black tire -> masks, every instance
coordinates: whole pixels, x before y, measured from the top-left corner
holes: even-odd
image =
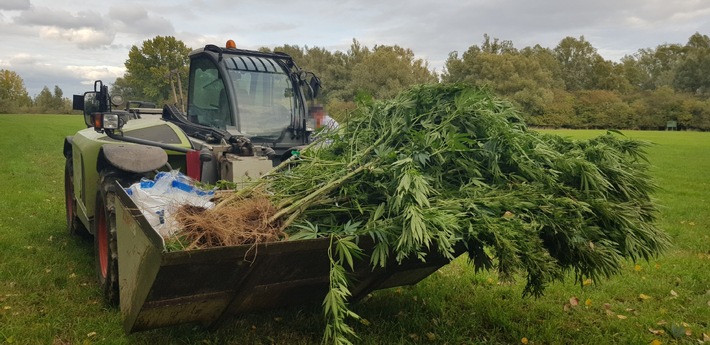
[[[98,280],[106,302],[110,306],[117,306],[119,303],[119,282],[116,222],[116,180],[123,185],[127,185],[131,180],[130,176],[118,172],[110,171],[105,171],[100,174],[96,199],[96,205],[94,223],[94,240],[96,269]]]
[[[79,218],[76,212],[77,208],[77,201],[74,193],[73,174],[73,164],[72,155],[69,153],[66,157],[64,182],[65,192],[65,201],[66,219],[67,229],[70,235],[75,235],[84,238],[90,237],[90,234]]]

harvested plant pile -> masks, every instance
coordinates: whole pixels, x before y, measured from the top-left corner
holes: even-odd
[[[331,258],[331,289],[324,302],[324,309],[328,322],[324,340],[337,343],[347,343],[346,335],[355,335],[344,319],[357,316],[347,309],[347,269],[361,252],[357,245],[357,236],[371,236],[376,244],[370,258],[372,265],[385,265],[389,257],[401,258],[415,256],[426,260],[426,252],[437,251],[453,259],[456,245],[465,245],[472,263],[478,268],[495,268],[504,279],[520,271],[527,281],[525,294],[540,295],[546,284],[563,277],[565,271],[573,270],[577,278],[608,276],[618,272],[624,259],[647,259],[668,246],[668,237],[655,227],[656,208],[650,197],[654,185],[648,175],[643,143],[612,132],[584,142],[529,131],[509,103],[496,98],[487,91],[459,85],[436,84],[414,87],[392,100],[362,105],[342,129],[321,136],[326,144],[313,146],[250,189],[241,191],[218,205],[217,209],[238,205],[254,191],[266,191],[277,210],[266,221],[287,232],[293,240],[331,235],[335,244]]]

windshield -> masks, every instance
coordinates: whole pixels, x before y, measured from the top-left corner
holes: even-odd
[[[190,121],[250,137],[257,137],[269,141],[277,141],[292,124],[294,104],[295,100],[292,84],[286,70],[273,59],[265,57],[234,55],[224,55],[223,60],[228,75],[221,75],[218,71],[217,66],[207,59],[196,59],[192,62],[190,94],[188,110]],[[226,97],[230,89],[235,93],[235,97]]]
[[[293,104],[294,99],[292,85],[288,76],[282,67],[273,60],[264,57],[244,56],[225,57],[225,65],[228,71],[232,86],[236,93],[236,103],[238,115],[238,128],[243,135],[277,139],[282,135],[283,131],[291,125]]]

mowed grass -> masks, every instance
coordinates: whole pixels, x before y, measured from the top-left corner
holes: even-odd
[[[658,225],[673,237],[673,248],[650,262],[626,262],[622,274],[602,281],[576,284],[572,278],[550,285],[543,298],[522,298],[522,279],[517,283],[500,282],[493,272],[475,272],[460,258],[415,286],[378,291],[352,307],[364,320],[354,323],[361,344],[614,344],[697,344],[710,332],[710,133],[624,131],[625,135],[655,143],[649,150],[652,172],[661,188],[655,195],[662,207]],[[219,329],[210,331],[194,325],[185,325],[127,335],[123,332],[120,311],[104,306],[94,276],[93,242],[70,237],[65,228],[63,192],[63,138],[84,127],[81,116],[53,115],[0,115],[0,259],[0,344],[318,344],[324,327],[320,307],[315,305],[242,316],[228,320]],[[564,136],[587,138],[604,132],[599,131],[549,131]]]

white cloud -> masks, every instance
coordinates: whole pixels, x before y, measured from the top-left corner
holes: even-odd
[[[2,2],[0,2],[0,10],[25,10],[29,8],[30,8],[30,1],[28,0],[2,0]]]
[[[107,24],[105,18],[97,12],[91,11],[80,11],[75,15],[68,11],[46,7],[31,7],[29,10],[23,11],[15,18],[15,23],[23,25],[50,26],[68,29],[74,29],[84,27],[90,27],[98,29],[105,28]]]
[[[47,39],[58,39],[74,43],[81,49],[88,49],[102,46],[109,45],[113,42],[115,35],[111,33],[99,31],[88,27],[76,29],[64,29],[53,27],[44,27],[40,29],[40,37]]]
[[[111,83],[117,78],[123,76],[125,69],[124,67],[108,66],[68,66],[63,69],[69,73],[81,80],[82,85],[92,86],[95,80],[102,80],[106,83]]]
[[[149,15],[147,9],[136,6],[127,7],[122,5],[121,7],[111,7],[109,11],[108,17],[115,22],[119,31],[127,33],[151,36],[160,35],[174,35],[175,29],[170,21],[162,17]]]

